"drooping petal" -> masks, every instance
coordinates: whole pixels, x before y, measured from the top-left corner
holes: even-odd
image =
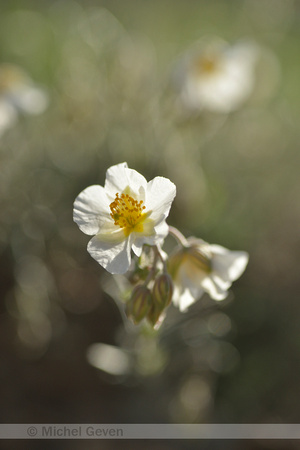
[[[107,193],[114,198],[117,192],[121,193],[129,186],[130,190],[137,195],[145,190],[147,185],[147,181],[143,176],[133,169],[129,169],[126,162],[110,167],[106,173],[106,178],[104,187]]]
[[[84,234],[92,235],[97,234],[101,227],[103,227],[104,223],[111,220],[109,213],[109,201],[103,187],[98,185],[94,185],[87,188],[79,194],[74,203],[73,218],[81,230]]]
[[[147,211],[152,211],[151,215],[150,217],[158,224],[168,216],[171,205],[174,198],[176,194],[176,186],[169,179],[162,177],[156,177],[147,184],[146,194],[146,198],[145,200]]]
[[[130,237],[124,240],[124,232],[121,230],[109,236],[99,234],[93,237],[89,242],[87,250],[95,260],[110,273],[115,274],[122,274],[128,271],[131,261],[131,246]]]
[[[213,273],[210,275],[215,284],[221,288],[221,289],[225,291],[229,289],[232,283],[231,281],[227,281],[222,278],[221,278],[219,274],[215,272],[211,272]]]
[[[232,282],[241,276],[245,269],[249,260],[249,256],[247,252],[241,251],[230,251],[221,246],[215,245],[211,245],[211,250],[214,254],[213,259],[213,269],[216,274],[225,282]]]
[[[175,285],[173,296],[173,303],[178,307],[181,312],[185,312],[188,308],[189,306],[193,304],[196,300],[192,295],[190,291],[187,288],[183,290],[184,291],[180,293],[176,287]]]
[[[173,297],[174,303],[178,305],[181,311],[185,311],[191,304],[200,299],[203,294],[204,290],[201,282],[205,276],[199,271],[195,272],[191,274],[191,270],[189,270],[194,268],[191,264],[183,264],[179,269],[175,280],[175,284],[178,288],[177,290],[177,294]],[[176,301],[176,296],[180,292],[180,296]]]
[[[207,276],[202,280],[201,284],[204,290],[215,300],[222,300],[226,298],[228,294],[226,290],[222,289],[222,287],[215,282],[212,277]]]
[[[232,263],[228,270],[229,274],[230,281],[234,281],[241,276],[245,269],[248,263],[249,259],[249,255],[245,252],[235,252],[235,255],[232,255],[236,258],[232,260]]]

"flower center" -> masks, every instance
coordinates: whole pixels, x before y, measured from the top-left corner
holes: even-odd
[[[183,248],[171,256],[168,261],[168,269],[173,278],[176,279],[178,272],[182,266],[185,274],[186,273],[189,279],[199,279],[199,273],[203,275],[210,274],[212,271],[212,264],[211,255],[206,251],[197,247],[193,245],[187,248]]]
[[[146,208],[143,204],[142,200],[138,201],[136,200],[128,194],[121,193],[123,194],[116,193],[115,200],[110,204],[110,208],[111,212],[110,215],[114,221],[114,224],[124,229],[125,235],[128,236],[132,231],[139,232],[143,232],[143,223],[148,214],[142,212]]]
[[[206,55],[199,57],[195,62],[194,69],[196,74],[201,75],[210,75],[216,72],[218,68],[218,59],[216,55]]]
[[[0,92],[3,93],[17,85],[22,84],[22,80],[24,83],[24,77],[20,70],[19,69],[14,67],[7,64],[2,64],[0,67]]]

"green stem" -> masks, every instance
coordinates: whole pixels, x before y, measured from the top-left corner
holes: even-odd
[[[185,247],[189,247],[189,244],[187,240],[183,234],[176,228],[172,226],[169,226],[169,232],[177,241],[181,246]]]

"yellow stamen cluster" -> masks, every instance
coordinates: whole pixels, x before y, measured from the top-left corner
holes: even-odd
[[[142,200],[138,201],[136,200],[128,194],[121,193],[123,194],[116,193],[115,200],[110,204],[110,208],[111,212],[110,215],[114,221],[114,224],[124,229],[125,234],[129,235],[132,231],[141,232],[143,231],[143,222],[146,215],[143,211],[146,208],[143,204]]]
[[[194,69],[196,73],[200,75],[204,74],[209,75],[217,71],[218,65],[218,58],[214,55],[205,55],[198,58],[195,62]]]

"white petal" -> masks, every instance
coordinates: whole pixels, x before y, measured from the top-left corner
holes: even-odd
[[[148,234],[140,235],[137,234],[135,241],[135,245],[140,246],[146,244],[153,246],[156,245],[160,246],[164,243],[164,239],[167,235],[169,231],[169,228],[165,221],[163,221],[156,227],[155,228],[152,235],[146,235]]]
[[[154,228],[153,229],[153,234],[151,235],[145,234],[141,236],[142,235],[137,235],[136,239],[135,240],[135,245],[140,246],[144,244],[161,246],[163,243],[164,239],[167,235],[169,231],[169,228],[165,221],[164,221]]]
[[[244,252],[235,252],[234,256],[233,254],[232,256],[233,260],[231,265],[228,270],[230,280],[234,281],[240,277],[244,271],[247,265],[249,260],[249,256],[248,253]]]
[[[169,227],[165,221],[164,219],[163,221],[158,224],[155,228],[155,232],[157,237],[157,240],[162,243],[166,236],[168,235],[169,231]]]
[[[227,281],[223,279],[217,274],[214,272],[213,271],[210,275],[215,284],[220,287],[220,289],[224,290],[225,291],[229,289],[232,283],[231,281]]]
[[[96,343],[89,346],[87,350],[87,359],[90,364],[99,369],[113,375],[123,375],[129,373],[130,369],[130,361],[129,354],[124,350],[118,347],[102,343]]]
[[[258,59],[260,50],[258,46],[253,42],[247,41],[249,42],[240,42],[235,45],[229,47],[225,53],[227,60],[233,61],[239,66],[241,71],[252,70],[254,67]]]
[[[173,290],[172,303],[173,301],[174,305],[178,307],[179,306],[179,302],[180,296],[182,292],[181,286],[178,285],[174,283]]]
[[[212,111],[227,113],[239,107],[249,96],[253,89],[255,81],[255,65],[258,55],[257,47],[251,43],[243,43],[232,46],[227,46],[223,44],[217,47],[217,69],[209,73],[198,74],[193,73],[189,66],[186,68],[187,76],[182,94],[184,102],[189,106],[199,109],[205,108]],[[195,56],[191,61],[201,55],[201,53]]]
[[[137,240],[133,245],[132,243],[132,249],[135,254],[139,257],[141,256],[142,250],[144,243],[142,239]]]
[[[214,273],[218,276],[225,282],[230,282],[234,281],[241,276],[245,269],[249,260],[249,256],[247,252],[239,251],[230,251],[221,246],[213,245],[209,247],[213,253],[213,267]]]
[[[167,262],[168,256],[168,254],[163,250],[162,249],[160,245],[158,244],[157,246],[161,256],[165,262],[166,260]]]
[[[143,176],[133,169],[129,169],[126,162],[110,167],[106,173],[106,178],[104,187],[107,193],[115,197],[116,193],[122,193],[128,185],[131,191],[135,194],[138,198],[144,200],[139,195],[141,192],[143,195],[147,185],[147,181]]]
[[[165,223],[166,227],[162,227],[166,232],[164,235],[160,234],[153,234],[152,236],[148,236],[140,235],[140,233],[133,233],[133,240],[132,249],[137,256],[140,256],[142,251],[143,245],[145,244],[153,246],[156,245],[158,248],[163,258],[166,260],[168,256],[166,252],[165,252],[161,249],[161,245],[163,242],[164,237],[167,235],[168,231],[168,227]]]
[[[195,271],[195,266],[187,263],[182,265],[179,269],[176,277],[180,282],[183,289],[188,289],[191,295],[197,300],[200,298],[203,293],[202,281],[205,277],[205,274],[201,271],[197,269]]]
[[[169,179],[162,177],[156,177],[147,184],[145,204],[146,204],[146,211],[152,211],[150,216],[157,224],[168,216],[171,205],[174,198],[176,194],[176,187]]]
[[[201,283],[204,290],[215,300],[222,300],[226,298],[228,294],[226,289],[225,291],[222,287],[216,284],[212,278],[210,277],[205,277],[202,281]]]
[[[231,251],[226,248],[222,246],[215,244],[208,244],[210,248],[210,250],[215,254],[226,255]]]
[[[193,304],[196,300],[188,289],[185,289],[181,294],[177,300],[173,301],[174,302],[176,306],[178,306],[181,312],[185,312],[191,304]]]
[[[79,227],[85,234],[92,235],[97,234],[100,228],[104,226],[105,222],[112,221],[109,214],[109,201],[103,187],[98,185],[94,185],[87,188],[79,194],[74,203],[73,218]]]
[[[46,108],[48,104],[48,98],[45,92],[38,88],[31,86],[24,86],[10,93],[10,97],[15,106],[26,113],[36,115],[34,114],[39,114],[43,112]]]
[[[156,233],[156,228],[153,226],[155,225],[153,220],[148,217],[147,217],[143,223],[143,229],[142,233],[137,233],[136,234],[137,237],[142,234],[144,237],[148,237],[152,238],[155,237]]]
[[[93,236],[88,245],[88,251],[95,260],[110,273],[115,274],[122,274],[128,271],[131,261],[131,247],[129,238],[125,239],[123,231],[121,230],[116,233],[108,236],[100,235]]]
[[[0,99],[0,135],[7,129],[13,126],[15,123],[17,119],[17,113],[14,107],[8,102],[4,100]]]

